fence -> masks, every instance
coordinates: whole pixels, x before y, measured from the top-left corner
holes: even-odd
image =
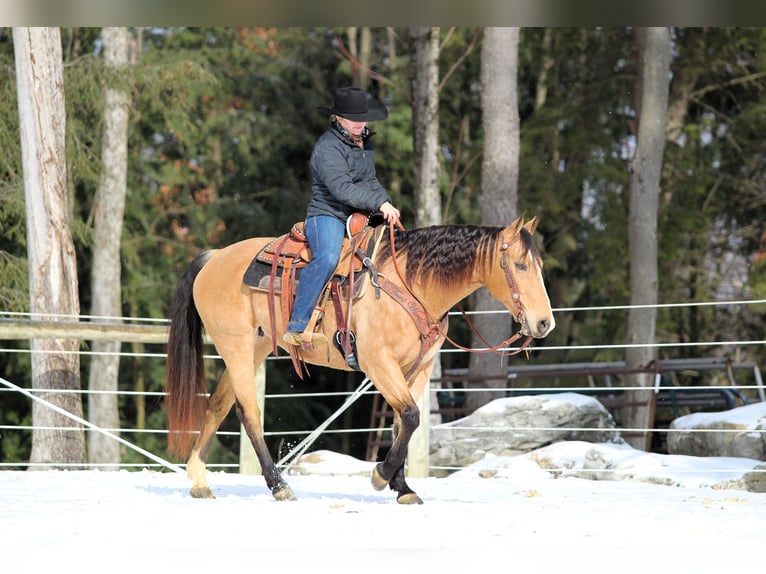
[[[24,314],[0,313],[0,340],[43,338],[73,338],[85,340],[119,340],[125,342],[166,343],[166,326],[162,320],[137,320],[120,318],[123,324],[116,324],[108,318],[88,317],[65,317],[53,322],[31,320]],[[615,401],[615,394],[635,389],[627,387],[611,387],[609,377],[627,374],[624,362],[607,363],[580,363],[561,365],[526,365],[509,368],[507,394],[517,394],[521,392],[548,393],[566,391],[590,394],[603,398],[607,392]],[[726,371],[730,384],[728,391],[747,392],[761,401],[766,400],[762,378],[757,363],[718,359],[691,361],[661,362],[645,369],[658,375],[686,369]],[[311,446],[311,440],[320,434],[357,433],[380,437],[382,431],[378,425],[362,428],[329,428],[341,409],[317,429],[298,429],[274,432],[264,428],[266,437],[279,435],[283,440],[298,442],[291,452],[279,459],[281,466],[287,465],[291,457]],[[165,429],[99,429],[80,419],[80,423],[89,432],[100,432],[112,436],[126,447],[134,450],[151,462],[119,465],[126,468],[161,467],[180,472],[183,466],[175,465],[119,437],[114,433],[166,433]],[[537,379],[559,376],[577,376],[586,378],[589,382],[584,386],[554,387],[536,386],[526,392],[512,387],[513,380],[518,377]],[[659,343],[651,346],[658,348],[739,348],[765,345],[764,339],[676,343]],[[240,440],[240,460],[236,463],[210,463],[210,468],[253,473],[259,472],[258,464],[248,440]],[[443,385],[466,380],[466,372],[446,371],[442,377],[432,382],[432,393],[425,393],[420,412],[441,412],[434,393]],[[427,475],[429,417],[423,416],[420,431],[420,440],[411,445],[409,460],[421,460]],[[355,392],[312,393],[311,397],[346,397],[344,409],[360,396],[377,394],[366,380]],[[627,348],[626,344],[542,347],[535,352],[566,351],[583,351]],[[0,393],[21,393],[36,401],[35,390],[1,379]],[[261,393],[266,410],[273,400],[306,400],[306,393],[289,393],[275,394]],[[34,427],[1,422],[0,435],[14,432],[31,433]],[[692,305],[765,305],[766,300],[696,303]],[[627,310],[628,305],[595,308],[557,309],[556,314],[576,311]],[[748,371],[752,374],[753,384],[738,384],[733,371]],[[624,432],[668,433],[667,428],[658,428],[653,424],[644,429],[619,429]],[[720,392],[721,386],[703,385],[696,387],[684,387],[684,391]],[[0,469],[29,467],[29,463],[0,461]],[[143,357],[164,362],[165,353],[143,353]],[[483,392],[497,392],[499,389],[463,388],[460,393]],[[261,369],[255,382],[265,388],[265,370]],[[239,431],[218,431],[220,436],[245,436]],[[29,353],[28,349],[0,348],[0,352]],[[605,377],[605,385],[599,386],[593,382],[595,377]],[[137,395],[137,391],[116,391],[120,395]],[[163,393],[142,393],[146,396],[161,397]],[[456,349],[443,349],[442,353],[463,352]],[[136,356],[136,353],[120,352],[121,356]],[[657,378],[658,386],[654,389],[655,395],[662,392]],[[85,462],[77,467],[98,467]],[[522,433],[530,428],[511,429]],[[206,359],[220,359],[214,355],[207,355]],[[85,395],[94,391],[76,391]],[[693,304],[665,305],[668,306],[688,306]],[[284,359],[269,357],[270,361]],[[94,354],[88,351],[80,351],[84,354]],[[430,403],[438,405],[429,409]],[[297,437],[305,437],[299,443]]]

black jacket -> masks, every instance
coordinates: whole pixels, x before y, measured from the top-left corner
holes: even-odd
[[[367,129],[363,135],[364,149],[354,144],[350,138],[332,126],[316,141],[310,160],[310,166],[312,174],[312,196],[307,209],[307,218],[316,215],[331,215],[345,221],[349,215],[355,211],[375,211],[384,203],[392,199],[377,179],[374,162],[374,148],[370,139],[374,133]]]

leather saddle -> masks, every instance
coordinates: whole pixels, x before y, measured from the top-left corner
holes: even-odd
[[[321,323],[327,301],[332,298],[338,329],[333,338],[337,347],[344,356],[348,365],[357,369],[354,345],[355,337],[347,330],[348,322],[344,317],[341,301],[346,299],[349,319],[351,311],[351,302],[363,294],[366,283],[364,279],[366,271],[377,274],[371,260],[383,236],[383,215],[378,212],[368,213],[356,212],[346,220],[346,236],[343,241],[339,262],[330,280],[321,294],[306,333],[310,333]],[[272,240],[257,253],[244,274],[243,281],[250,288],[268,293],[270,318],[274,356],[278,354],[276,331],[276,295],[280,294],[280,307],[283,324],[288,323],[301,270],[311,259],[311,252],[304,230],[304,222],[295,223],[289,232]],[[298,375],[302,377],[300,352],[297,347],[291,347],[289,351]],[[304,342],[300,349],[312,350],[310,343]]]
[[[256,290],[281,294],[286,270],[294,272],[293,280],[296,286],[300,276],[300,270],[307,265],[311,258],[311,252],[304,230],[304,222],[300,221],[294,224],[289,232],[272,240],[258,252],[248,267],[243,277],[244,284]],[[343,242],[339,262],[333,274],[334,279],[344,283],[343,279],[348,278],[350,272],[359,273],[365,270],[365,258],[371,259],[375,248],[382,234],[378,228],[385,221],[379,212],[370,213],[356,212],[348,218],[346,225],[346,236]],[[359,280],[353,297],[360,297],[363,282]],[[271,273],[275,268],[279,271],[275,274]]]

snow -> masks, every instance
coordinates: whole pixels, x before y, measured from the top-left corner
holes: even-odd
[[[544,400],[541,406],[544,410],[556,408],[562,404],[566,403],[576,407],[588,407],[595,404],[602,408],[601,404],[593,397],[581,393],[567,392],[562,392],[547,396],[543,395]],[[532,395],[533,398],[540,398],[540,395]]]
[[[208,477],[216,500],[195,500],[188,495],[190,481],[181,473],[147,471],[0,471],[0,564],[3,572],[152,572],[216,573],[227,568],[257,572],[264,567],[281,572],[479,572],[568,571],[596,573],[666,572],[690,568],[696,573],[750,570],[766,556],[766,494],[722,487],[722,482],[740,476],[761,463],[747,459],[682,457],[639,452],[624,445],[562,442],[516,457],[491,456],[446,478],[408,479],[425,503],[417,506],[397,505],[393,492],[372,490],[369,477],[371,463],[324,451],[307,454],[286,477],[299,500],[287,502],[274,500],[261,477],[211,471]],[[605,461],[608,474],[588,475],[586,468],[593,457]]]
[[[762,462],[746,458],[722,457],[697,457],[682,455],[664,455],[636,450],[626,444],[603,443],[595,444],[579,441],[569,441],[556,443],[516,457],[502,457],[490,455],[453,475],[472,475],[479,472],[497,477],[511,478],[524,474],[539,480],[549,478],[553,468],[559,476],[582,477],[594,480],[627,480],[694,488],[708,487],[718,489],[730,488],[732,482],[758,467]]]
[[[520,410],[524,408],[541,408],[544,410],[557,408],[564,404],[569,404],[575,407],[579,407],[590,406],[595,404],[602,408],[600,403],[592,397],[580,393],[568,392],[561,392],[548,395],[540,395],[538,394],[501,398],[496,399],[480,407],[479,410],[486,415],[505,413],[510,406],[512,406]],[[458,420],[451,423],[445,423],[446,427],[463,421]]]
[[[729,424],[735,426],[739,426],[744,429],[752,429],[757,428],[759,424],[766,424],[766,402],[759,402],[720,412],[707,413],[703,412],[690,414],[678,418],[673,421],[673,428],[684,429],[689,429],[702,426],[706,426],[717,423]]]

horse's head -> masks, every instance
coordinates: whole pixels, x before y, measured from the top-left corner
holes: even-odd
[[[521,216],[501,232],[496,245],[498,250],[491,271],[486,279],[486,287],[493,297],[504,303],[516,321],[520,323],[522,333],[536,338],[544,338],[555,328],[555,321],[547,292],[544,283],[542,273],[543,264],[538,247],[533,237],[538,221],[537,216],[525,224]]]

